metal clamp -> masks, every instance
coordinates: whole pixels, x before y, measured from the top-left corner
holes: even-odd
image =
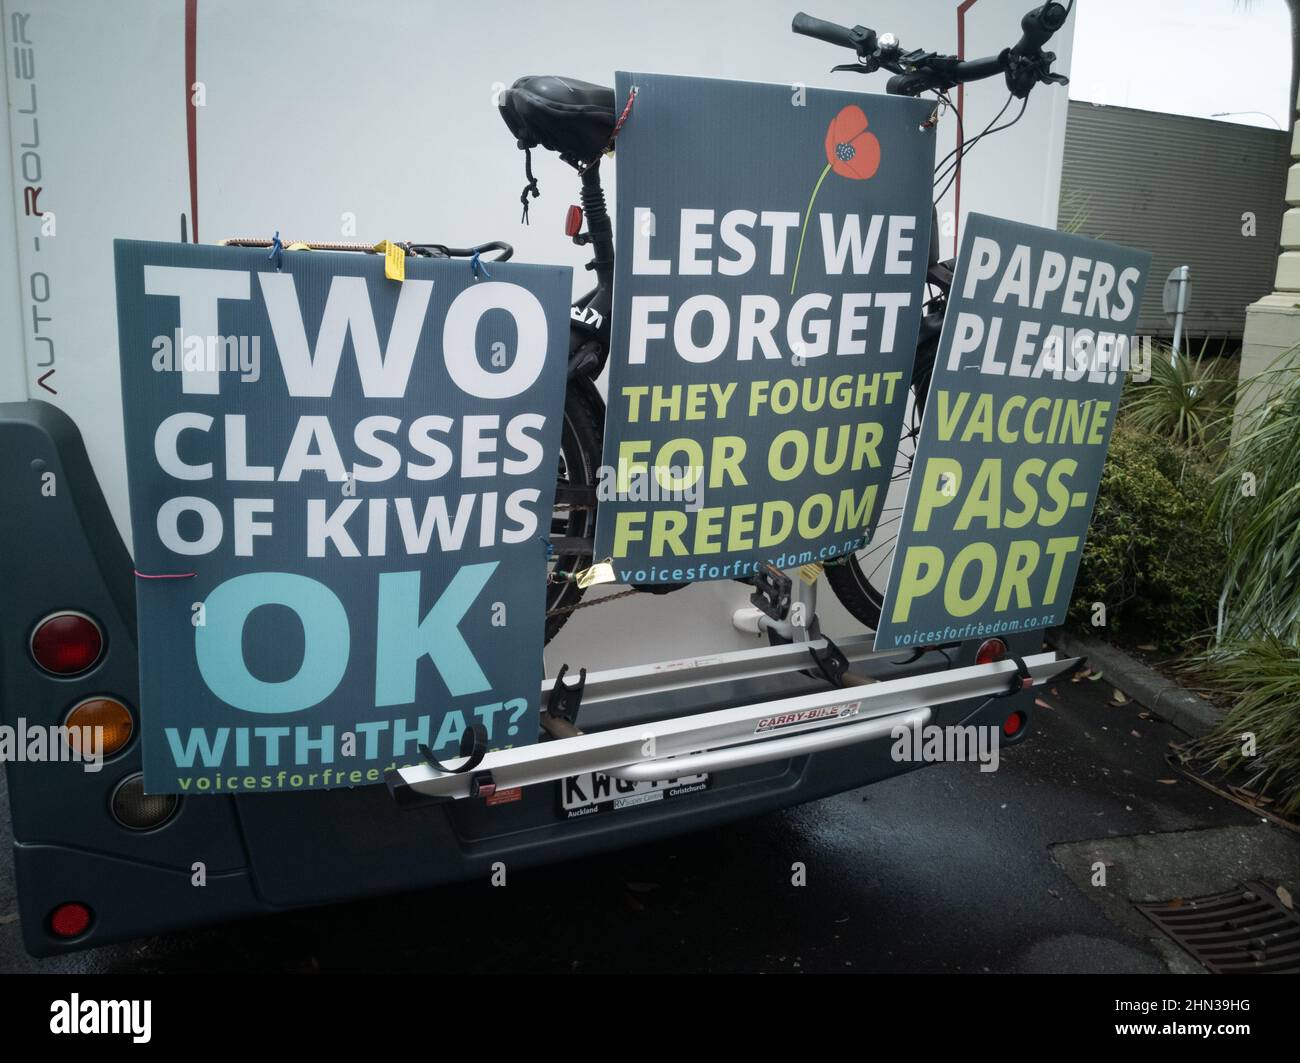
[[[834,686],[838,687],[844,685],[844,676],[850,666],[847,657],[829,637],[821,633],[816,622],[810,632],[812,638],[817,640],[808,644],[808,652],[813,659],[821,675]]]
[[[578,681],[572,685],[566,682],[565,677],[569,667],[566,662],[559,671],[547,699],[546,712],[549,716],[576,727],[587,676],[585,667],[580,669]]]

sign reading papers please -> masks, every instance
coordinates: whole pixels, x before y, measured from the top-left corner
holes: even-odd
[[[967,222],[928,395],[875,646],[883,650],[1048,628],[1064,622],[1125,378],[1137,341],[1128,331],[1135,326],[1151,255],[1098,241],[972,213]]]

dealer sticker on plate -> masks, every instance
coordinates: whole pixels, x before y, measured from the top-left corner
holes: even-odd
[[[673,780],[631,782],[613,778],[602,773],[587,773],[564,778],[560,783],[562,810],[567,818],[577,818],[605,810],[620,810],[705,791],[710,783],[708,774],[687,775]]]

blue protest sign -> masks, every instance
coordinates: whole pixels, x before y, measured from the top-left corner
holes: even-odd
[[[596,554],[610,557],[619,582],[651,583],[746,577],[764,562],[790,567],[855,551],[868,538],[884,503],[907,399],[927,264],[934,137],[926,122],[933,105],[926,101],[788,86],[619,72],[615,97],[621,102],[636,88],[634,105],[616,143],[618,193],[613,330]]]
[[[937,354],[875,644],[885,650],[1050,628],[1065,619],[1125,378],[1138,349],[1134,330],[1151,257],[1147,252],[972,213],[968,218]]]
[[[406,259],[404,280],[387,279],[383,256],[118,241],[115,246],[122,386],[137,590],[144,768],[148,792],[222,793],[350,786],[381,781],[384,768],[417,760],[419,744],[449,758],[467,727],[482,724],[493,748],[534,742],[542,658],[546,539],[554,497],[568,336],[569,269],[502,263],[478,277],[468,262]]]

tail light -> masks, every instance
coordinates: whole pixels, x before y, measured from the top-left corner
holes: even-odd
[[[1009,715],[1004,722],[1002,726],[1003,735],[1009,739],[1019,734],[1024,727],[1026,722],[1026,718],[1024,713],[1018,710]]]
[[[134,725],[132,714],[124,704],[112,698],[100,696],[85,699],[73,707],[64,719],[64,726],[70,729],[66,739],[72,748],[80,753],[96,754],[108,757],[122,749],[129,741],[133,733]],[[81,749],[86,728],[101,728],[99,749],[93,748],[95,738],[91,738],[92,747],[85,750]]]
[[[995,662],[1003,659],[1007,652],[1007,646],[1001,639],[991,638],[982,643],[979,647],[976,654],[975,663],[981,665]]]
[[[575,237],[580,233],[583,220],[583,212],[582,208],[576,205],[571,205],[566,213],[565,232],[568,237]]]
[[[49,918],[49,928],[55,937],[67,939],[79,937],[89,928],[93,919],[93,914],[90,908],[83,904],[69,901],[55,908]]]
[[[47,672],[61,676],[72,676],[87,671],[98,662],[102,654],[104,642],[102,631],[97,623],[85,614],[73,611],[63,611],[47,616],[36,625],[30,640],[30,653],[37,665]]]
[[[141,831],[157,828],[171,818],[179,804],[179,797],[170,794],[148,795],[144,793],[143,774],[137,773],[124,779],[116,788],[111,799],[111,811],[118,823],[127,829]]]

